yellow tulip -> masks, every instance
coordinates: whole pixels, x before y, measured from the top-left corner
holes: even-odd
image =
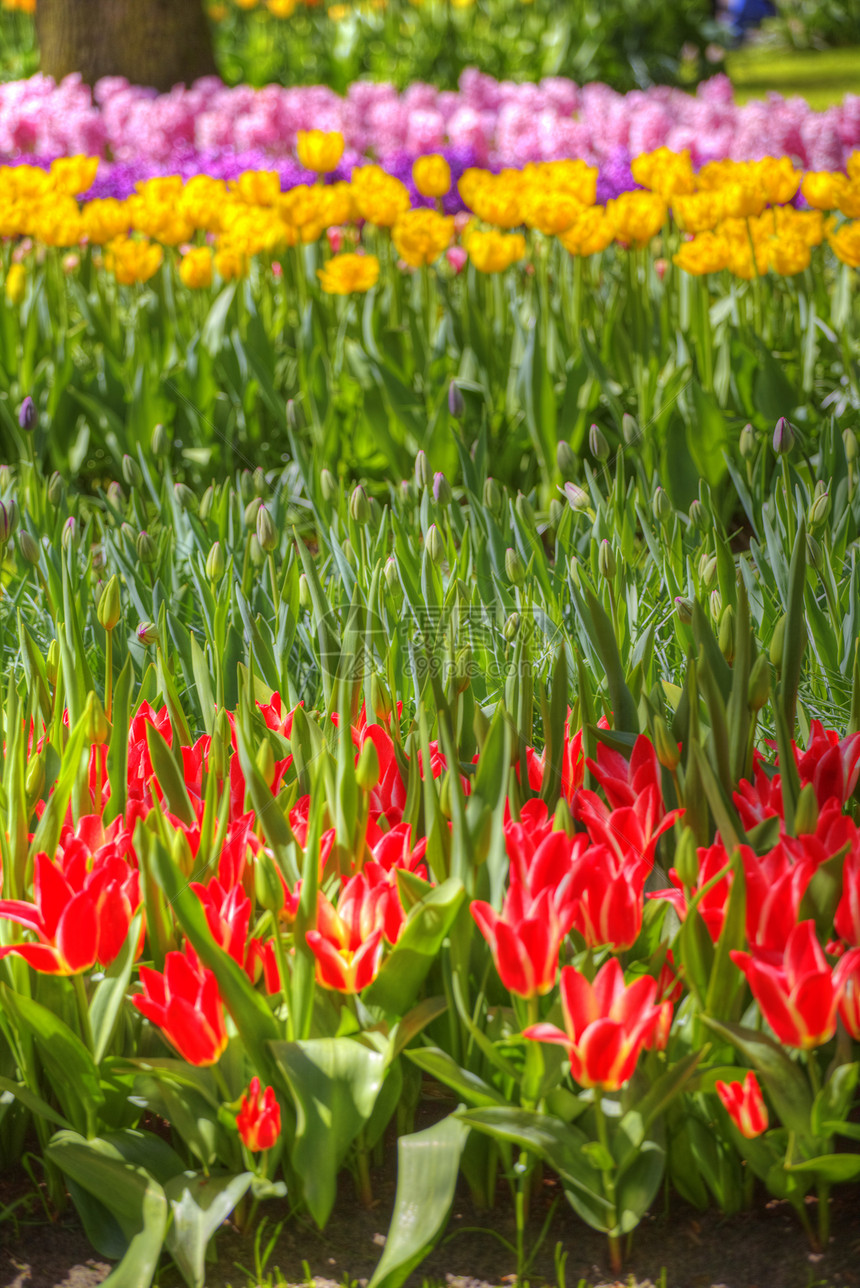
[[[344,148],[344,138],[340,132],[325,132],[318,130],[297,131],[297,154],[299,162],[303,167],[316,173],[328,173],[336,168],[343,154]]]
[[[413,164],[412,171],[412,177],[416,188],[422,196],[432,198],[440,198],[449,192],[451,185],[451,173],[449,164],[443,156],[436,154],[418,157]]]
[[[379,261],[375,256],[350,253],[344,253],[334,257],[321,269],[316,271],[324,293],[343,295],[366,292],[377,283],[379,275]]]

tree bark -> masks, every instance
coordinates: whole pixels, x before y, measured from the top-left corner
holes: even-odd
[[[57,80],[77,71],[90,86],[104,76],[121,76],[136,84],[167,91],[179,82],[189,84],[200,77],[217,73],[208,22],[201,0],[37,0],[35,18],[43,73]]]

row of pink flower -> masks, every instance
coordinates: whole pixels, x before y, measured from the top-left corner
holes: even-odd
[[[160,95],[115,77],[100,81],[93,92],[75,76],[57,84],[43,76],[0,85],[0,156],[96,154],[124,161],[167,159],[179,149],[260,149],[277,158],[293,152],[297,129],[341,130],[350,149],[384,159],[395,152],[428,153],[452,144],[472,148],[478,164],[519,166],[528,161],[577,156],[598,164],[622,149],[633,155],[664,145],[674,150],[689,149],[696,164],[728,157],[739,160],[786,154],[808,169],[839,169],[850,151],[860,145],[860,96],[847,95],[842,105],[817,113],[803,99],[775,96],[740,106],[734,103],[729,78],[718,75],[691,94],[664,86],[621,95],[601,83],[580,87],[567,79],[549,78],[538,84],[502,83],[471,68],[462,74],[459,91],[443,91],[418,82],[399,94],[391,85],[356,81],[344,97],[325,87],[228,87],[215,77]]]

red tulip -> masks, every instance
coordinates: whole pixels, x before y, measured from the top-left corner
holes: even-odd
[[[214,974],[197,962],[192,963],[183,952],[173,951],[166,954],[164,974],[142,966],[139,972],[144,992],[133,997],[133,1004],[143,1015],[160,1028],[179,1054],[191,1064],[199,1067],[216,1064],[228,1043],[223,1007]]]
[[[518,882],[513,882],[508,892],[500,916],[489,904],[482,901],[472,901],[471,908],[473,918],[490,947],[499,977],[509,991],[526,999],[545,994],[551,990],[556,980],[561,943],[569,928],[569,922],[560,921],[551,889],[545,888],[534,898],[529,897]]]
[[[248,1149],[255,1152],[271,1149],[278,1141],[281,1131],[281,1112],[274,1090],[270,1085],[266,1087],[265,1091],[261,1096],[261,1085],[258,1077],[254,1077],[250,1083],[248,1093],[243,1096],[236,1120],[241,1139]]]
[[[840,989],[815,935],[815,923],[809,919],[796,925],[789,936],[779,965],[747,952],[731,951],[731,958],[744,973],[763,1014],[781,1043],[788,1046],[806,1050],[827,1042],[835,1032]]]
[[[801,784],[812,783],[820,807],[832,798],[836,798],[843,807],[856,787],[860,771],[860,733],[853,734],[841,740],[835,730],[824,730],[820,721],[814,719],[811,723],[812,737],[806,752],[796,757]]]
[[[535,1040],[563,1045],[568,1051],[573,1079],[583,1087],[596,1087],[606,1091],[617,1091],[631,1077],[640,1052],[653,1035],[661,1019],[661,1007],[654,1005],[658,981],[648,976],[642,976],[626,987],[618,959],[613,957],[599,970],[593,984],[571,965],[561,971],[561,993],[565,1032],[548,1023],[535,1024],[525,1030],[523,1036]]]
[[[768,1129],[768,1113],[756,1075],[751,1069],[742,1083],[737,1081],[729,1084],[718,1079],[715,1084],[715,1090],[733,1122],[747,1139],[753,1139]]]
[[[582,934],[588,947],[610,946],[613,951],[619,952],[632,947],[642,926],[644,882],[648,874],[647,864],[633,860],[620,860],[606,846],[596,845],[589,848],[575,863],[570,886],[570,897],[575,904],[573,927]]]
[[[835,913],[834,926],[838,935],[852,946],[860,947],[860,848],[855,848],[846,857],[843,870],[843,885],[842,894]]]
[[[609,846],[621,858],[631,857],[651,865],[659,837],[682,815],[682,809],[666,812],[662,795],[660,766],[653,746],[645,736],[636,739],[629,764],[622,755],[602,744],[598,746],[597,762],[588,760],[588,767],[601,784],[609,804],[609,808],[594,791],[579,791],[576,801],[576,816],[585,823],[593,840]]]
[[[346,993],[360,992],[372,982],[379,970],[384,949],[383,939],[395,943],[405,919],[393,876],[387,875],[379,864],[369,863],[363,872],[349,879],[342,888],[337,908],[322,893],[319,897],[316,929],[306,932],[306,939],[317,960],[317,981],[325,987]]]
[[[714,943],[719,939],[725,917],[726,906],[733,875],[731,871],[704,895],[697,908]],[[705,885],[728,864],[728,854],[720,841],[707,848],[701,847],[696,850],[699,870],[697,884],[690,893],[695,896],[699,887]],[[647,895],[651,899],[664,899],[671,903],[681,921],[687,916],[687,900],[683,882],[676,869],[671,868],[668,873],[671,887]]]
[[[853,949],[841,958],[834,972],[834,977],[840,997],[839,1006],[839,1014],[847,1031],[855,1041],[860,1041],[860,949]]]

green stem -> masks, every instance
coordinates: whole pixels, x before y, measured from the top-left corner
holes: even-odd
[[[621,1245],[619,1237],[614,1231],[617,1224],[616,1197],[614,1180],[611,1171],[601,1169],[605,1197],[610,1205],[607,1220],[609,1226],[608,1235],[609,1250],[612,1270],[616,1274],[620,1271],[622,1263]],[[594,1088],[594,1107],[598,1141],[611,1157],[608,1130],[599,1088]]]
[[[273,912],[270,915],[272,920],[274,945],[281,985],[281,995],[286,1014],[288,1040],[292,1041],[295,1037],[291,1010],[288,995],[288,986],[289,978],[287,962],[277,914]]]
[[[113,661],[112,635],[112,630],[106,630],[105,670],[105,713],[107,721],[111,724],[112,716]]]
[[[94,1044],[85,985],[81,974],[75,974],[72,978],[79,1017],[82,1038],[89,1052],[94,1052]]]

